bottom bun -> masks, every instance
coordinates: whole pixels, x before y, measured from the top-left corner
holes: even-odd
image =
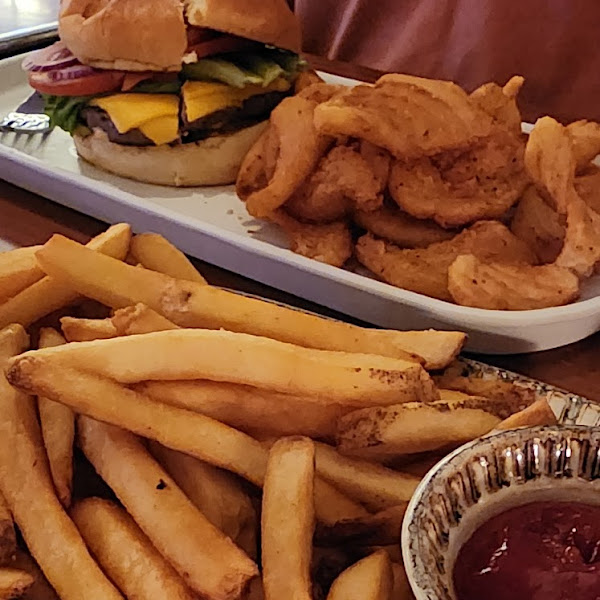
[[[221,185],[234,183],[244,157],[267,126],[268,120],[231,134],[211,137],[201,141],[173,146],[166,145],[141,147],[123,145],[111,142],[104,131],[95,129],[91,135],[82,136],[75,133],[73,137],[78,154],[85,160],[102,169],[121,176],[148,183],[179,187]]]

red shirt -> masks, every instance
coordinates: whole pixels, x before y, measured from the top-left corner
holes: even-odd
[[[409,73],[427,77],[453,80],[470,90],[487,81],[495,81],[502,84],[515,74],[523,75],[527,80],[520,96],[520,103],[525,119],[534,121],[537,116],[549,114],[565,121],[586,118],[600,120],[600,0],[296,0],[295,8],[303,23],[305,51],[382,70]]]

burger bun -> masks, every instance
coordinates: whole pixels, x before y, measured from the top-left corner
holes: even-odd
[[[146,183],[180,187],[226,185],[234,183],[245,155],[267,127],[268,122],[265,121],[230,134],[210,137],[202,141],[175,145],[143,146],[129,146],[111,142],[105,132],[96,128],[91,134],[85,135],[75,132],[73,137],[78,155],[88,162],[111,173]]]

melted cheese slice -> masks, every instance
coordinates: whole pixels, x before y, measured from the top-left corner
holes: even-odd
[[[291,84],[283,78],[278,78],[268,86],[264,87],[257,85],[249,85],[239,89],[221,83],[194,81],[187,81],[182,88],[182,94],[188,121],[191,122],[217,111],[232,107],[237,107],[242,105],[244,101],[253,96],[260,95],[276,91],[284,92],[290,88]]]
[[[126,93],[103,97],[92,100],[90,104],[106,111],[120,134],[137,128],[157,145],[168,143],[178,138],[179,118],[179,99],[178,95],[158,94],[147,94]]]
[[[119,133],[126,133],[133,129],[138,129],[157,146],[177,140],[179,132],[179,96],[166,94],[123,93],[94,99],[89,104],[101,108],[108,114]],[[182,95],[188,121],[190,122],[222,109],[240,106],[250,97],[276,91],[287,91],[291,85],[285,78],[278,78],[268,86],[252,85],[239,89],[220,83],[187,81],[182,88]]]
[[[179,134],[179,119],[177,115],[169,115],[167,116],[159,117],[142,124],[139,127],[140,131],[157,145],[166,144],[177,139]]]

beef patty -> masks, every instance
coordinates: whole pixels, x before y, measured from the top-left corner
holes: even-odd
[[[255,124],[268,118],[273,109],[287,96],[293,91],[287,92],[272,92],[247,98],[240,107],[230,107],[217,111],[191,122],[188,121],[182,104],[180,116],[180,143],[193,143],[217,135],[232,133]],[[133,129],[125,133],[119,133],[115,125],[105,111],[95,106],[87,106],[82,109],[81,116],[89,129],[103,129],[111,142],[123,145],[138,146],[150,146],[154,143],[138,129]]]

